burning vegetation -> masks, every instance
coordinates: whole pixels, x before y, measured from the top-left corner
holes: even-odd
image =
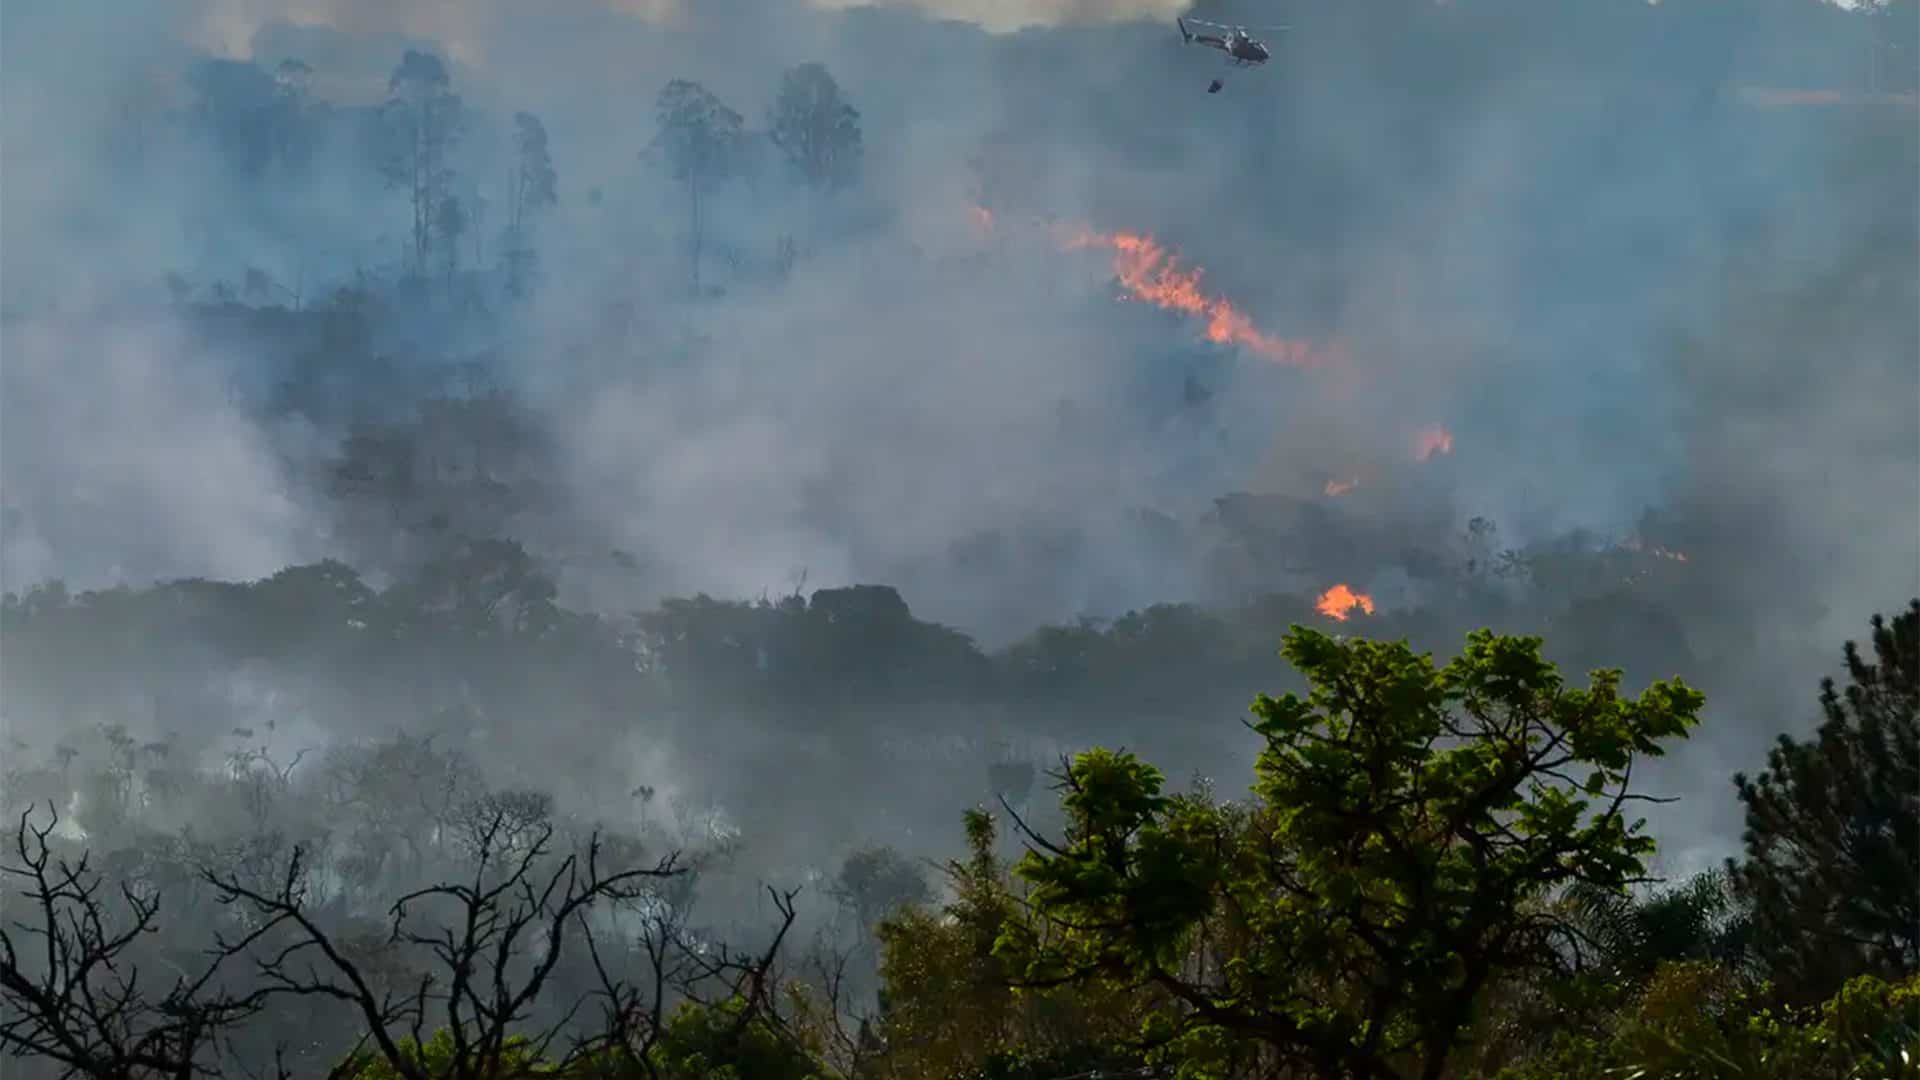
[[[1316,611],[1337,621],[1346,621],[1355,609],[1371,616],[1375,611],[1374,601],[1369,595],[1353,591],[1347,584],[1341,583],[1330,588],[1320,595],[1316,603]]]
[[[1207,292],[1203,285],[1204,269],[1187,265],[1167,246],[1149,234],[1129,231],[1100,231],[1083,224],[1051,224],[1046,227],[1065,251],[1101,250],[1111,253],[1111,270],[1122,291],[1121,299],[1151,304],[1161,309],[1203,321],[1206,340],[1241,349],[1285,367],[1328,370],[1344,360],[1344,351],[1336,342],[1325,347],[1303,339],[1281,338],[1261,330],[1246,313],[1227,298]],[[1452,452],[1454,435],[1442,425],[1432,424],[1420,429],[1413,437],[1413,457],[1421,463]],[[977,204],[967,207],[974,228],[988,234],[999,226],[999,218],[991,209]],[[1359,478],[1335,478],[1327,480],[1322,492],[1328,497],[1339,497],[1359,487]]]
[[[1124,292],[1123,299],[1148,303],[1165,310],[1203,320],[1205,338],[1213,343],[1237,347],[1288,367],[1313,368],[1332,365],[1338,355],[1338,347],[1322,348],[1309,341],[1276,337],[1260,330],[1249,316],[1224,297],[1210,294],[1202,287],[1203,269],[1184,265],[1170,249],[1148,234],[1125,231],[1102,232],[1083,225],[1054,225],[1049,228],[1063,249],[1073,251],[1096,249],[1110,252],[1112,272]],[[983,231],[995,228],[998,220],[990,209],[976,205],[968,208],[975,226]]]
[[[1069,250],[1096,248],[1112,251],[1113,272],[1129,298],[1204,320],[1206,338],[1211,342],[1239,347],[1274,362],[1288,366],[1308,368],[1324,366],[1333,362],[1330,354],[1305,341],[1278,338],[1259,330],[1245,313],[1223,297],[1208,294],[1202,287],[1203,271],[1197,267],[1184,267],[1172,252],[1149,235],[1126,232],[1103,233],[1083,228],[1066,229],[1064,243]]]

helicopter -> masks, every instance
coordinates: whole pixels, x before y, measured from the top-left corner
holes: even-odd
[[[1176,22],[1185,43],[1202,45],[1223,52],[1234,67],[1260,66],[1271,58],[1271,51],[1267,43],[1252,37],[1247,27],[1233,27],[1197,20],[1188,20],[1183,17],[1176,17]],[[1225,83],[1216,77],[1210,84],[1208,93],[1218,93]],[[1288,25],[1255,29],[1279,32],[1289,30]],[[1204,30],[1197,34],[1191,27],[1200,27]]]

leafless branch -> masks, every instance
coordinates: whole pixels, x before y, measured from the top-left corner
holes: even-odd
[[[143,983],[139,962],[142,940],[158,930],[159,900],[122,883],[119,892],[124,919],[112,919],[100,876],[84,853],[74,862],[55,855],[51,841],[59,816],[49,803],[49,822],[34,826],[31,809],[20,816],[13,844],[17,865],[0,866],[0,872],[25,882],[20,891],[32,916],[0,926],[0,1043],[12,1056],[49,1058],[64,1068],[63,1075],[114,1078],[147,1075],[182,1078],[221,1075],[220,1041],[233,1026],[263,1010],[271,988],[232,991],[220,977],[227,962],[247,952],[279,923],[270,917],[236,940],[219,942],[195,969],[178,973],[162,992],[154,993],[151,979]]]
[[[601,840],[596,833],[584,848],[552,862],[552,827],[544,822],[530,827],[511,805],[496,805],[470,824],[475,868],[465,882],[445,882],[405,895],[391,907],[388,945],[423,952],[434,962],[407,992],[383,988],[313,917],[306,903],[301,853],[297,848],[279,888],[268,893],[228,876],[206,875],[224,903],[239,905],[293,929],[289,943],[258,965],[261,975],[283,993],[329,997],[354,1007],[380,1056],[406,1080],[428,1080],[418,1061],[402,1044],[426,1042],[430,1012],[454,1044],[448,1075],[461,1079],[494,1074],[522,1036],[536,1054],[548,1048],[579,1006],[537,1032],[525,1031],[538,999],[566,950],[570,926],[586,934],[585,912],[601,902],[632,901],[645,895],[647,884],[682,874],[673,854],[651,867],[610,871],[601,865]]]

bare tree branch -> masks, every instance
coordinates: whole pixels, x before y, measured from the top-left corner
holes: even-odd
[[[221,977],[227,962],[245,953],[280,923],[269,917],[237,940],[221,940],[194,970],[180,972],[157,997],[143,981],[139,964],[142,942],[158,929],[159,900],[123,883],[118,890],[126,915],[117,928],[102,894],[102,878],[83,853],[75,863],[55,855],[50,840],[59,822],[51,803],[47,825],[32,825],[32,809],[20,815],[13,844],[17,864],[0,866],[0,873],[25,881],[20,890],[33,916],[0,926],[0,1044],[11,1056],[48,1058],[65,1068],[62,1075],[120,1079],[137,1075],[185,1078],[221,1075],[220,1041],[232,1027],[263,1010],[272,988],[258,987],[245,992],[230,989]]]
[[[682,875],[674,854],[650,867],[610,871],[601,865],[602,842],[596,833],[581,850],[552,861],[553,826],[531,820],[520,800],[484,802],[462,822],[474,856],[473,874],[464,882],[445,882],[406,894],[391,906],[387,946],[424,952],[434,963],[407,992],[381,988],[307,908],[301,850],[295,851],[279,888],[271,893],[251,887],[230,875],[204,874],[224,903],[239,905],[293,931],[290,943],[258,964],[259,973],[280,992],[334,998],[355,1008],[378,1054],[406,1080],[430,1080],[415,1055],[401,1044],[423,1045],[432,1012],[454,1046],[446,1074],[455,1080],[492,1075],[519,1045],[538,1055],[551,1045],[584,1002],[578,1002],[538,1031],[523,1030],[567,947],[569,927],[577,929],[595,952],[585,915],[596,903],[640,900],[649,883]]]

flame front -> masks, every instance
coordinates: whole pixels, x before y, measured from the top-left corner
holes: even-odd
[[[1295,367],[1315,367],[1330,363],[1334,355],[1318,350],[1309,342],[1272,337],[1257,328],[1248,316],[1225,298],[1209,295],[1201,289],[1201,269],[1183,267],[1173,253],[1149,235],[1126,232],[1102,233],[1083,226],[1052,226],[1062,246],[1068,250],[1096,248],[1112,251],[1113,272],[1130,298],[1154,304],[1160,308],[1205,320],[1205,337],[1212,342],[1244,348],[1274,362]],[[990,209],[977,205],[969,208],[976,225],[983,230],[993,229],[997,219]]]
[[[1176,257],[1151,236],[1125,232],[1105,233],[1079,228],[1067,231],[1064,243],[1069,249],[1102,248],[1112,250],[1114,274],[1131,297],[1166,309],[1206,320],[1205,335],[1209,341],[1244,348],[1277,363],[1299,367],[1319,366],[1328,360],[1308,342],[1275,338],[1257,329],[1250,318],[1225,298],[1208,295],[1201,287],[1202,270],[1182,267]]]
[[[1425,462],[1437,455],[1451,454],[1453,447],[1453,436],[1447,429],[1439,425],[1433,425],[1419,432],[1416,439],[1415,456],[1418,461]]]
[[[1284,339],[1267,334],[1227,298],[1209,294],[1202,286],[1203,270],[1185,266],[1171,250],[1150,235],[1123,231],[1101,232],[1083,225],[1044,225],[1066,251],[1097,249],[1111,252],[1112,272],[1128,298],[1151,303],[1161,309],[1204,320],[1204,335],[1210,342],[1238,347],[1285,366],[1352,371],[1350,366],[1338,363],[1342,354],[1337,343],[1324,350],[1307,341]],[[1453,452],[1453,436],[1446,428],[1434,424],[1418,432],[1413,451],[1418,462]],[[1000,217],[987,207],[976,205],[968,207],[976,228],[990,232],[1000,225]],[[1358,478],[1329,479],[1323,488],[1326,498],[1346,495],[1360,485]],[[1338,610],[1347,611],[1356,605],[1371,614],[1372,599],[1349,591],[1340,594],[1353,599]]]
[[[1316,604],[1316,611],[1337,621],[1346,621],[1355,607],[1369,615],[1374,614],[1375,606],[1371,596],[1353,591],[1348,585],[1342,583],[1334,586],[1322,593]]]

